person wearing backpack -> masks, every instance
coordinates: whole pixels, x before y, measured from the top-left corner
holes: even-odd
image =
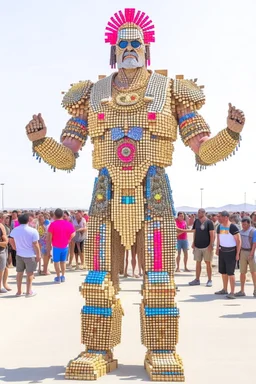
[[[256,258],[255,254],[256,246],[256,229],[252,227],[250,217],[244,217],[242,220],[242,230],[240,231],[241,241],[240,264],[240,283],[241,287],[239,292],[235,293],[235,297],[241,297],[246,296],[244,288],[245,288],[246,275],[248,266],[249,265],[250,270],[252,277],[254,288],[253,296],[256,297]]]

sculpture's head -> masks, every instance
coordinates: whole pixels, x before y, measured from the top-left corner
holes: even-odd
[[[129,8],[124,10],[124,13],[120,11],[114,15],[108,23],[105,34],[105,41],[111,44],[110,66],[114,69],[117,63],[118,68],[123,68],[130,69],[142,67],[150,65],[150,43],[155,41],[154,33],[154,26],[148,16],[146,16],[144,12],[138,11],[136,13],[135,9]]]

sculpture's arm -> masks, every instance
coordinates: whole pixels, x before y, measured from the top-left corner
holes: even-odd
[[[39,159],[41,159],[55,169],[68,170],[74,169],[78,152],[84,145],[88,135],[87,122],[88,113],[89,95],[92,84],[90,81],[86,81],[73,85],[69,91],[64,96],[62,104],[65,109],[72,115],[71,119],[67,122],[66,126],[62,132],[61,137],[61,144],[57,143],[53,138],[46,137],[46,126],[42,117],[41,114],[32,116],[34,117],[26,127],[28,138],[33,142],[33,151]]]
[[[210,129],[202,117],[195,111],[200,108],[205,102],[204,96],[201,88],[191,81],[179,80],[179,86],[176,85],[176,94],[179,94],[179,100],[176,99],[176,108],[177,118],[179,122],[180,134],[184,144],[192,149],[196,155],[196,161],[199,166],[206,166],[214,164],[219,161],[224,159],[231,155],[238,145],[240,140],[240,133],[243,128],[245,120],[243,112],[229,104],[229,108],[227,122],[227,128],[221,131],[214,137],[210,139]],[[177,81],[174,81],[174,85],[178,82]]]
[[[243,113],[230,105],[229,110],[229,116],[227,120],[227,128],[222,130],[214,137],[210,138],[210,130],[207,130],[207,125],[202,117],[194,111],[188,110],[178,112],[180,127],[186,125],[187,120],[190,120],[190,124],[189,131],[184,141],[194,152],[196,156],[197,165],[206,166],[214,164],[226,158],[234,152],[238,145],[240,140],[240,133],[243,127],[245,119]],[[181,136],[183,135],[182,128],[181,130]]]

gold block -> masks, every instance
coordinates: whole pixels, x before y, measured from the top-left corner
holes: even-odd
[[[160,69],[158,70],[154,70],[156,71],[154,72],[167,77],[168,75],[168,70],[164,69]]]
[[[85,352],[80,354],[76,359],[70,361],[66,369],[65,375],[65,379],[82,380],[96,380],[102,376],[112,371],[118,367],[118,363],[117,360],[113,360],[111,357],[107,362],[102,355],[91,355]]]
[[[118,360],[116,359],[115,358],[112,362],[108,363],[106,369],[107,367],[107,373],[109,373],[118,368]]]
[[[172,353],[172,359],[167,358],[163,355],[158,357],[159,356],[154,356],[153,361],[150,358],[150,354],[147,354],[145,359],[144,366],[148,374],[151,381],[177,382],[184,382],[185,380],[184,371],[182,361],[178,355]],[[173,373],[173,375],[164,375],[160,373],[167,372]]]
[[[175,78],[181,80],[185,79],[184,78],[184,75],[176,75]]]

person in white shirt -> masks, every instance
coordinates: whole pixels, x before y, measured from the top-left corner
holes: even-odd
[[[12,230],[9,236],[9,241],[12,247],[12,248],[16,250],[16,260],[17,282],[17,291],[16,296],[22,296],[22,280],[25,269],[26,271],[27,278],[26,289],[26,297],[30,297],[35,296],[36,293],[32,291],[32,285],[34,272],[36,269],[37,264],[40,260],[41,257],[39,243],[38,244],[39,236],[38,231],[28,225],[29,221],[29,214],[24,214],[19,216],[18,220],[20,225]]]
[[[236,263],[239,259],[240,252],[241,246],[241,239],[238,227],[230,222],[229,217],[229,213],[226,211],[222,211],[219,215],[219,220],[220,224],[217,229],[217,239],[216,254],[219,258],[219,272],[222,276],[223,284],[223,288],[219,291],[215,292],[215,294],[220,295],[225,295],[229,299],[235,299],[236,297],[234,293],[235,287],[235,269]],[[230,293],[227,292],[228,282],[230,283]]]

